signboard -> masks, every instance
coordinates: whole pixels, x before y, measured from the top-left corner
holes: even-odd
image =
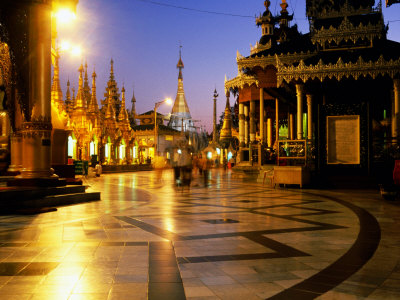
[[[343,116],[327,116],[327,164],[360,164],[360,115],[345,115]]]

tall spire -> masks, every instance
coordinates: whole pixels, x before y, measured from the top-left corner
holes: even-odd
[[[92,91],[90,101],[88,108],[88,111],[93,112],[98,112],[99,110],[97,99],[96,90],[96,79],[97,75],[94,70],[92,76]]]
[[[58,106],[62,107],[63,103],[63,97],[59,79],[59,57],[57,54],[55,57],[54,69],[53,80],[51,88],[51,98],[52,102]]]
[[[77,96],[75,102],[75,109],[86,109],[87,105],[87,103],[85,100],[83,88],[83,74],[84,68],[83,70],[83,65],[81,65],[78,71],[79,71],[80,75],[79,76],[79,82]]]
[[[179,55],[179,60],[177,66],[179,70],[178,83],[178,88],[177,93],[173,107],[171,113],[171,118],[169,124],[171,126],[175,129],[180,131],[189,130],[194,130],[194,126],[186,100],[183,85],[183,79],[182,70],[184,67],[181,54],[181,50],[182,46],[180,46]]]

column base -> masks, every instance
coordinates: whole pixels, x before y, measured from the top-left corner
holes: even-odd
[[[51,187],[66,186],[67,184],[66,180],[65,179],[61,179],[57,178],[16,178],[7,182],[7,186],[29,187]]]

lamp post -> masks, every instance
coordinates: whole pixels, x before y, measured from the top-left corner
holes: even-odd
[[[167,98],[163,100],[155,103],[154,112],[154,156],[156,156],[158,152],[157,149],[158,132],[157,113],[157,108],[164,103],[171,105],[172,104],[172,100],[171,98]]]

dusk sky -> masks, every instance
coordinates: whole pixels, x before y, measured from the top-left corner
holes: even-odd
[[[244,56],[250,55],[250,44],[254,45],[261,38],[261,29],[255,25],[255,16],[266,11],[262,0],[85,0],[79,0],[77,11],[77,18],[74,23],[67,26],[58,25],[58,41],[68,40],[72,43],[81,45],[83,52],[83,58],[74,57],[67,53],[61,53],[60,66],[60,77],[64,98],[66,90],[66,83],[69,77],[72,86],[78,87],[78,69],[81,62],[87,60],[90,79],[94,67],[97,74],[97,93],[98,103],[103,98],[110,71],[110,61],[113,57],[115,77],[120,91],[124,83],[126,91],[127,108],[130,109],[133,89],[136,97],[136,109],[139,114],[154,109],[154,103],[169,97],[176,99],[178,71],[176,67],[179,57],[179,45],[182,44],[182,59],[184,63],[183,78],[185,93],[191,114],[196,126],[204,126],[209,133],[212,129],[212,106],[213,92],[216,87],[219,94],[217,109],[217,116],[221,114],[225,107],[224,84],[225,75],[229,78],[233,78],[237,75],[236,54],[237,49]],[[389,39],[400,41],[400,3],[389,8],[383,7],[385,23],[389,23]],[[295,13],[293,22],[297,23],[301,32],[305,33],[310,30],[305,13],[305,0],[287,0],[289,13]],[[272,0],[270,9],[274,15],[279,13],[281,0]],[[163,104],[157,111],[167,114],[173,108]],[[231,106],[234,100],[231,96]]]

